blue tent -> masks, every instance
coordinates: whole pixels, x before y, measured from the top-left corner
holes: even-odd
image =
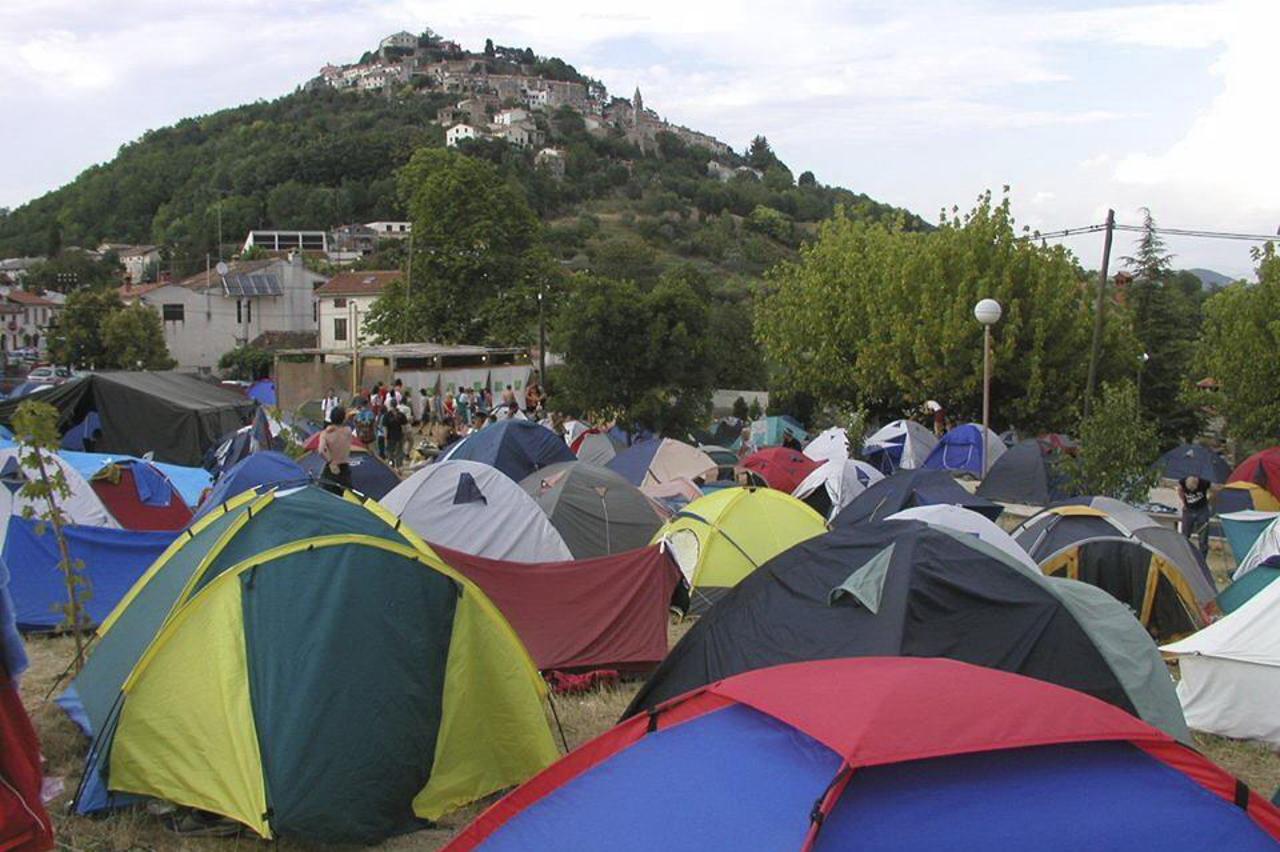
[[[92,592],[85,608],[90,622],[96,624],[106,617],[144,572],[175,539],[176,532],[146,532],[73,525],[64,528],[72,558],[83,561]],[[66,585],[58,565],[60,560],[57,541],[51,531],[37,532],[37,521],[14,516],[9,519],[3,554],[4,562],[13,567],[9,588],[15,605],[18,628],[25,631],[55,630],[64,620],[63,614],[54,609],[66,601]]]
[[[1262,533],[1280,514],[1253,510],[1243,510],[1219,515],[1224,536],[1227,540],[1236,563],[1241,563],[1257,539]]]
[[[549,429],[531,421],[523,420],[503,420],[472,433],[446,451],[439,460],[469,460],[488,464],[498,469],[518,483],[534,471],[555,463],[577,461],[576,457],[561,437]]]
[[[927,469],[965,472],[977,477],[983,476],[983,460],[984,446],[988,457],[986,466],[988,470],[1007,450],[1002,440],[989,430],[984,431],[981,424],[967,423],[950,429],[932,450],[922,466]]]
[[[654,433],[647,429],[641,429],[635,432],[630,432],[615,424],[608,429],[606,433],[607,437],[617,445],[623,447],[629,447],[638,442],[649,440],[655,437]]]
[[[273,406],[277,406],[277,396],[275,383],[271,378],[257,380],[246,389],[246,395],[262,405]]]
[[[832,528],[869,521],[878,521],[905,509],[928,505],[954,505],[977,512],[994,521],[1002,512],[1002,506],[985,498],[972,494],[954,480],[948,472],[924,469],[899,471],[871,485],[836,515],[832,522]]]
[[[288,456],[274,451],[262,451],[247,456],[223,472],[196,513],[194,519],[199,519],[212,508],[247,490],[261,486],[288,488],[306,485],[312,482],[312,476]]]
[[[93,446],[95,441],[101,437],[101,419],[96,411],[90,411],[83,420],[76,424],[63,435],[61,445],[63,449],[75,451],[84,451]]]
[[[1232,471],[1230,466],[1220,454],[1200,444],[1183,444],[1163,454],[1156,462],[1156,466],[1163,477],[1177,480],[1193,475],[1207,482],[1220,484],[1227,482]]]
[[[808,439],[808,434],[801,424],[788,414],[780,416],[767,416],[751,423],[750,427],[752,444],[758,449],[781,445],[785,437],[789,435],[801,444]]]
[[[394,470],[375,456],[366,452],[353,452],[350,457],[352,488],[361,494],[375,500],[380,500],[401,482],[400,478]],[[316,482],[320,482],[325,464],[324,460],[317,452],[309,452],[298,460],[298,464]]]

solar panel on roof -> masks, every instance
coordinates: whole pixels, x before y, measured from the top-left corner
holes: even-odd
[[[255,273],[251,274],[233,273],[223,277],[224,293],[229,296],[277,296],[282,295],[282,288],[276,276],[268,273]]]

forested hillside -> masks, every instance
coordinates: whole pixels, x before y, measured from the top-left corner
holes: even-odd
[[[419,146],[443,146],[444,131],[435,121],[437,110],[457,97],[407,89],[392,96],[309,88],[270,102],[258,102],[179,122],[124,146],[113,161],[89,168],[73,182],[13,211],[0,211],[0,256],[48,254],[59,246],[95,246],[104,241],[160,244],[168,251],[167,267],[177,276],[203,267],[206,253],[216,252],[220,212],[224,247],[234,246],[250,228],[327,229],[343,223],[405,218],[393,176]],[[536,117],[550,144],[566,152],[563,179],[534,166],[534,152],[491,141],[465,143],[462,150],[495,163],[506,180],[518,185],[547,227],[543,236],[554,254],[569,265],[645,277],[686,261],[727,278],[753,279],[780,260],[790,258],[818,222],[843,204],[854,217],[878,220],[902,216],[910,226],[925,226],[918,218],[843,188],[821,186],[807,171],[796,178],[760,138],[743,154],[718,158],[728,166],[751,165],[762,177],[745,172],[724,183],[706,173],[710,153],[663,134],[655,151],[644,153],[618,135],[587,134],[580,114],[564,108]]]

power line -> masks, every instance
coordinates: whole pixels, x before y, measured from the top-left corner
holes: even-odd
[[[1280,241],[1280,235],[1263,235],[1229,232],[1223,232],[1194,229],[1186,229],[1162,227],[1157,226],[1151,230],[1162,235],[1214,239],[1239,240],[1243,241],[1260,242]],[[1117,224],[1115,229],[1130,232],[1144,233],[1147,229],[1143,226]]]

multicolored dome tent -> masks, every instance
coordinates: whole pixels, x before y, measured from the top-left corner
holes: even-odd
[[[889,521],[838,529],[788,550],[746,578],[691,628],[637,694],[626,714],[642,713],[681,693],[745,671],[806,660],[885,655],[950,658],[1022,674],[1086,692],[1143,718],[1176,737],[1190,741],[1169,676],[1152,641],[1120,604],[1095,606],[1100,594],[1073,595],[1081,584],[1056,583],[1038,574],[1025,562],[1009,555],[991,536],[980,537],[949,518],[941,522]]]
[[[539,506],[514,481],[497,469],[481,462],[452,460],[432,464],[422,468],[397,486],[380,501],[383,507],[406,524],[419,536],[433,545],[439,544],[462,552],[499,560],[524,563],[555,562],[573,558],[570,548]]]
[[[801,481],[791,493],[830,521],[857,497],[873,484],[884,478],[883,474],[867,462],[858,460],[833,458],[824,462]]]
[[[1208,608],[1218,593],[1202,557],[1182,536],[1122,502],[1095,496],[1052,505],[1023,523],[1013,535],[1046,574],[1065,576],[1102,587],[1134,610],[1144,625],[1166,640],[1187,634],[1203,626]]]
[[[192,518],[192,511],[176,488],[158,468],[144,461],[120,460],[103,466],[90,480],[90,485],[107,508],[124,529],[139,531],[177,531],[186,526]]]
[[[520,488],[533,499],[561,536],[575,559],[587,559],[630,551],[647,545],[664,521],[653,502],[617,472],[583,461],[554,464],[532,474],[520,483]]]
[[[330,842],[373,842],[526,778],[556,757],[541,700],[545,689],[520,641],[489,599],[371,501],[336,497],[315,487],[284,494],[246,492],[207,515],[155,563],[102,627],[89,662],[59,702],[95,735],[75,807],[82,814],[122,804],[139,795],[165,799],[230,817],[268,838],[283,835]]]
[[[824,520],[805,504],[789,495],[772,489],[732,487],[719,490],[692,502],[679,511],[655,534],[653,541],[667,548],[680,568],[690,589],[690,612],[704,612],[742,580],[775,556],[796,544],[826,531]]]
[[[638,487],[662,483],[679,478],[692,480],[705,479],[717,470],[717,463],[704,452],[686,443],[670,438],[652,438],[635,443],[616,455],[606,466],[619,474]]]
[[[488,425],[449,447],[437,461],[460,460],[481,462],[495,467],[517,483],[535,471],[558,462],[575,461],[576,457],[561,437],[550,429],[528,420],[509,419]]]
[[[1081,693],[1015,675],[941,659],[871,658],[806,662],[754,671],[701,687],[625,722],[567,756],[487,810],[446,848],[452,852],[468,850],[630,849],[915,850],[1000,848],[1054,850],[1148,848],[1156,837],[1161,849],[1273,849],[1280,836],[1280,811],[1198,753],[1130,715]],[[675,818],[693,804],[698,808],[690,819]]]
[[[596,429],[592,429],[580,435],[569,444],[571,450],[579,460],[600,466],[607,465],[617,454],[617,448],[609,437],[601,431]]]
[[[1280,447],[1272,447],[1249,456],[1232,471],[1228,478],[1228,483],[1246,482],[1254,484],[1266,489],[1275,499],[1280,500]]]
[[[1214,508],[1217,513],[1222,514],[1249,510],[1269,512],[1280,511],[1280,501],[1266,487],[1247,481],[1227,482],[1214,497]]]
[[[875,432],[865,440],[862,450],[863,457],[887,475],[901,469],[913,469],[921,467],[938,443],[938,438],[928,429],[914,420],[895,420]]]
[[[835,516],[833,526],[843,526],[882,519],[904,509],[928,505],[957,505],[996,520],[1003,510],[1000,505],[971,493],[962,486],[946,471],[924,470],[901,470],[871,485]]]

